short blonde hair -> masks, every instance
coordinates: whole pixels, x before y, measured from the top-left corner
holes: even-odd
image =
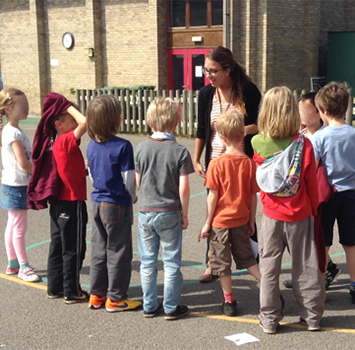
[[[88,106],[86,114],[87,116],[87,128],[89,137],[95,141],[100,142],[105,142],[109,140],[118,133],[121,125],[121,106],[119,102],[116,98],[111,95],[103,95],[93,99]]]
[[[279,139],[290,137],[299,131],[301,126],[300,116],[297,102],[290,89],[284,86],[279,87],[275,87],[266,92],[262,100],[261,106],[258,118],[258,126],[259,132],[263,137],[268,136],[272,138]]]
[[[165,132],[173,130],[178,122],[180,117],[179,103],[174,101],[170,98],[155,98],[150,104],[148,108],[147,115],[147,120],[151,128],[155,131]]]
[[[331,82],[326,85],[320,89],[315,98],[315,102],[316,106],[323,114],[326,109],[329,113],[330,117],[340,118],[344,118],[348,107],[349,98],[348,88],[346,83]]]
[[[235,110],[229,110],[219,115],[216,124],[216,131],[228,141],[235,142],[240,142],[244,139],[245,133],[245,129],[244,116]]]

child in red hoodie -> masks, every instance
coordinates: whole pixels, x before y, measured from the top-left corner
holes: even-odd
[[[283,304],[279,288],[282,256],[286,246],[292,258],[292,276],[293,292],[297,301],[302,323],[307,324],[310,331],[318,330],[320,322],[324,309],[325,293],[323,280],[319,270],[313,230],[313,216],[317,213],[318,201],[318,193],[315,157],[311,142],[304,137],[303,144],[301,167],[297,192],[284,197],[260,190],[260,198],[263,205],[263,214],[259,238],[261,282],[260,287],[260,325],[265,333],[270,334],[275,333],[279,322],[283,317]],[[264,96],[258,120],[259,134],[252,139],[252,145],[255,151],[254,158],[259,165],[265,161],[284,151],[294,140],[298,139],[298,131],[300,127],[300,117],[296,101],[288,87],[275,87],[267,92]]]

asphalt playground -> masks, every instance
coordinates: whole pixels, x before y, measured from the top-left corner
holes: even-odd
[[[46,299],[47,261],[50,236],[48,210],[29,211],[28,216],[29,225],[26,240],[29,261],[41,278],[40,283],[26,283],[14,276],[5,275],[7,261],[3,239],[0,242],[0,348],[5,350],[40,349],[64,350],[79,349],[216,349],[220,350],[227,349],[355,349],[355,305],[351,303],[348,287],[349,281],[342,247],[337,243],[331,248],[331,256],[342,272],[328,290],[322,329],[318,332],[308,332],[305,326],[300,325],[296,302],[291,290],[287,290],[281,282],[290,277],[291,267],[289,255],[285,251],[280,279],[280,288],[285,301],[284,318],[276,335],[265,335],[258,324],[259,294],[258,283],[244,271],[233,270],[233,288],[237,301],[238,317],[227,317],[222,314],[221,307],[223,296],[218,279],[206,284],[199,284],[198,278],[205,268],[204,264],[205,242],[197,243],[197,235],[204,222],[206,193],[203,184],[203,179],[194,173],[190,178],[191,193],[188,229],[183,234],[183,263],[182,270],[184,281],[181,303],[189,306],[191,312],[188,316],[175,321],[167,321],[160,315],[151,319],[142,318],[142,310],[108,313],[104,309],[90,310],[86,303],[71,305],[65,305],[61,299],[52,300]],[[137,216],[132,229],[134,255],[132,266],[132,276],[129,294],[130,298],[142,300],[139,271],[140,260],[137,244]],[[90,195],[92,187],[88,178],[88,201],[89,221],[87,227],[87,252],[81,275],[81,282],[84,289],[89,289],[90,244],[92,225],[90,211],[91,206]],[[241,333],[247,333],[257,338],[259,341],[239,346],[223,337]],[[38,119],[30,118],[21,125],[32,142]],[[121,135],[131,141],[134,147],[145,140],[147,136]],[[5,231],[7,212],[0,207],[0,233]],[[158,278],[160,298],[163,291],[163,266],[160,260]],[[194,150],[194,139],[179,139],[180,143],[187,147],[192,155]],[[82,140],[81,148],[85,156],[89,138],[86,134]],[[262,206],[258,204],[257,222],[260,223]]]

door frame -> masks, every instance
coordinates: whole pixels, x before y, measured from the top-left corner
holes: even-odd
[[[173,90],[173,55],[183,55],[184,73],[183,82],[184,80],[184,90],[192,90],[188,87],[191,87],[193,81],[192,60],[192,56],[196,54],[203,54],[205,58],[209,52],[210,52],[211,48],[203,49],[197,49],[172,49],[168,50],[168,69],[169,75],[168,73],[169,83],[169,90]],[[204,81],[206,86],[208,84],[208,80],[206,75]]]

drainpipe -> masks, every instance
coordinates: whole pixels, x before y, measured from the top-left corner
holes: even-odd
[[[223,21],[224,19],[224,23],[223,41],[223,45],[228,48],[230,47],[230,0],[223,0],[224,16]]]

